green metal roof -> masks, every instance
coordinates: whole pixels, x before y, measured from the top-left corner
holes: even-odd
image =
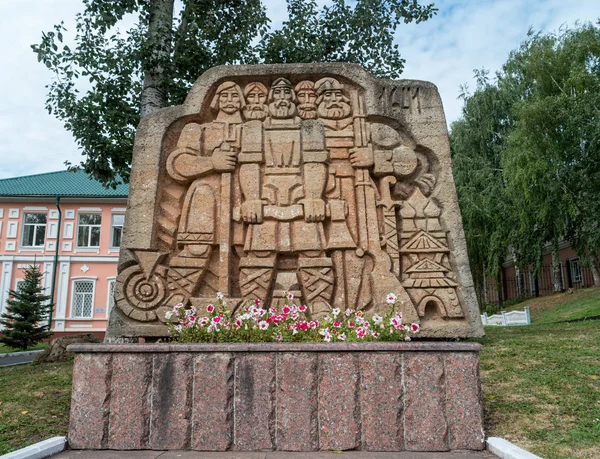
[[[120,184],[115,189],[109,188],[105,188],[98,182],[92,179],[83,171],[72,172],[66,171],[51,172],[5,179],[0,179],[0,197],[7,196],[23,197],[28,196],[43,196],[82,197],[105,198],[127,198],[130,187],[126,184]]]

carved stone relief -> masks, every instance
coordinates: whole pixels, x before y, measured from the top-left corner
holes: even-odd
[[[411,135],[411,126],[386,115],[396,97],[402,109],[422,113],[419,87],[384,89],[380,116],[367,107],[367,98],[377,99],[377,92],[336,73],[308,77],[306,72],[291,72],[278,75],[234,76],[217,81],[206,91],[204,109],[170,121],[161,148],[161,163],[152,218],[153,230],[147,247],[129,245],[121,261],[116,292],[120,321],[110,319],[124,330],[136,330],[130,322],[161,323],[166,309],[177,303],[200,305],[211,302],[218,291],[226,296],[229,307],[234,308],[244,300],[258,298],[275,305],[286,292],[293,292],[297,301],[306,304],[314,318],[335,307],[379,312],[386,307],[384,299],[387,292],[397,293],[405,320],[442,325],[444,321],[465,321],[465,306],[448,237],[443,200],[435,197],[441,169],[438,153]]]

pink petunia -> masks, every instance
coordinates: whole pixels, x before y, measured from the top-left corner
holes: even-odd
[[[265,330],[268,329],[269,325],[265,320],[258,322],[258,326],[261,330]]]
[[[298,307],[299,311],[304,312],[305,312],[307,308],[305,305],[301,305]]]
[[[214,312],[214,305],[210,304],[207,307],[207,312],[210,313]]]
[[[217,324],[221,322],[221,317],[219,316],[217,316],[213,318],[212,321],[215,324]]]
[[[351,321],[348,322],[348,326],[349,328],[353,328],[355,327],[355,323]]]
[[[419,325],[415,323],[412,323],[411,325],[411,329],[413,333],[417,333],[420,329]]]
[[[386,302],[389,304],[393,304],[396,302],[397,298],[397,296],[393,293],[389,293],[386,298]]]
[[[339,321],[335,321],[333,324],[334,327],[339,328],[341,327],[341,322]]]
[[[287,315],[291,313],[291,310],[287,305],[282,308],[282,313]]]

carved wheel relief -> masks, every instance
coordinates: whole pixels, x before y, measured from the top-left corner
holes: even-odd
[[[210,113],[199,114],[198,120],[184,125],[175,148],[165,153],[168,181],[163,182],[157,212],[156,247],[163,251],[134,251],[136,263],[119,273],[116,301],[119,308],[131,318],[141,321],[156,321],[158,308],[223,293],[234,302],[257,297],[275,303],[285,291],[295,291],[299,301],[306,302],[315,317],[332,308],[377,309],[388,291],[398,293],[406,320],[458,318],[464,316],[456,290],[446,232],[441,221],[443,211],[432,197],[437,181],[434,153],[417,144],[396,120],[378,117],[376,121],[367,116],[364,91],[356,85],[334,77],[294,80],[282,78],[245,83],[226,81],[216,85],[210,93]],[[418,95],[406,93],[410,110],[421,112]]]

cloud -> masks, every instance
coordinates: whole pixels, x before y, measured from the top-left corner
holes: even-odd
[[[473,88],[473,70],[484,68],[490,70],[492,75],[501,68],[512,50],[518,47],[525,37],[529,28],[549,32],[557,29],[563,24],[573,25],[576,20],[596,22],[598,15],[597,0],[583,0],[576,2],[565,2],[561,0],[532,1],[506,0],[467,2],[460,0],[444,0],[435,2],[440,11],[437,16],[421,24],[411,24],[400,26],[396,36],[402,55],[407,60],[402,78],[427,80],[437,85],[440,92],[449,124],[460,117],[463,102],[457,99],[460,85],[469,82]]]

